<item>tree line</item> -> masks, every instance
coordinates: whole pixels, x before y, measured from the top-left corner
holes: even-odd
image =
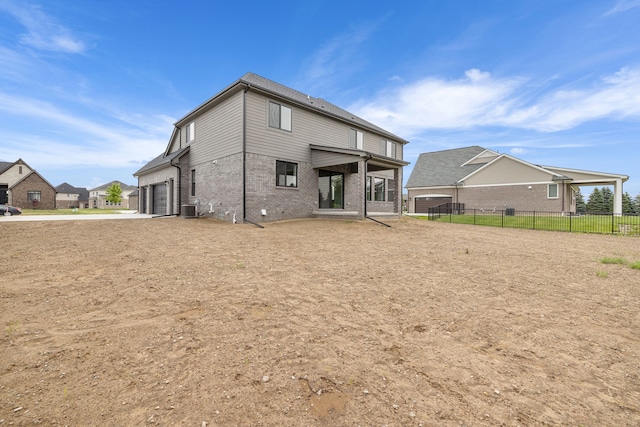
[[[589,196],[586,203],[578,187],[576,194],[576,213],[613,213],[614,193],[609,187],[604,187],[600,188],[596,187]],[[622,214],[640,214],[640,193],[633,198],[626,192],[622,196]]]

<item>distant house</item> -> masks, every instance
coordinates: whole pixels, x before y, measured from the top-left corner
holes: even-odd
[[[0,204],[7,204],[22,208],[39,209],[56,209],[55,188],[37,172],[28,165],[21,158],[14,162],[0,162]]]
[[[85,188],[80,188],[72,186],[66,182],[55,187],[56,191],[56,204],[57,208],[89,208],[89,191]]]
[[[138,178],[140,213],[179,214],[182,205],[194,205],[198,213],[233,222],[255,222],[314,217],[361,219],[368,216],[400,217],[402,197],[402,168],[409,163],[403,161],[403,149],[407,141],[322,99],[313,97],[254,74],[247,73],[175,123],[175,127],[165,151],[133,174]]]
[[[408,213],[426,213],[429,207],[450,203],[462,203],[468,208],[499,210],[511,209],[525,211],[576,212],[576,193],[579,186],[614,185],[614,213],[622,213],[622,184],[630,178],[625,175],[547,166],[535,165],[506,154],[502,154],[477,146],[420,154],[406,185],[408,192]]]
[[[116,180],[89,190],[89,208],[112,209],[122,209],[126,210],[130,209],[129,204],[129,195],[138,188],[135,186],[128,185]],[[106,200],[107,194],[107,189],[115,183],[119,184],[122,190],[122,201],[118,204],[113,204]],[[133,209],[138,208],[135,205]]]

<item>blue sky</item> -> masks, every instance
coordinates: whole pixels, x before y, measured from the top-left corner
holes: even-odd
[[[414,163],[419,153],[475,145],[480,145],[537,164],[630,175],[623,189],[634,196],[640,193],[640,0],[518,0],[328,1],[196,1],[0,0],[0,161],[24,160],[55,186],[64,182],[89,189],[116,179],[129,184],[138,184],[131,174],[165,149],[176,120],[249,71],[332,102],[412,142],[405,147],[405,160]],[[405,169],[405,183],[411,171],[412,164]]]

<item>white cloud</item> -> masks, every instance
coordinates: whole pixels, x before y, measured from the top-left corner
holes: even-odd
[[[351,106],[350,110],[366,119],[402,136],[409,137],[427,130],[463,129],[472,127],[493,126],[535,130],[541,132],[552,132],[570,129],[589,121],[605,119],[616,120],[640,120],[640,68],[624,68],[614,74],[604,77],[587,87],[557,90],[532,101],[528,99],[527,87],[521,78],[495,78],[489,73],[474,69],[468,70],[462,80],[444,80],[431,77],[381,92],[372,99],[363,100]]]
[[[411,134],[426,129],[440,129],[463,128],[492,123],[508,109],[509,97],[518,85],[517,79],[510,80],[493,79],[488,73],[473,69],[467,71],[464,79],[456,80],[444,80],[430,77],[381,93],[374,99],[358,103],[350,108],[359,115],[387,129],[404,134]]]
[[[510,150],[510,153],[517,156],[519,155],[523,155],[529,153],[529,150],[526,149],[521,147],[515,147]]]
[[[606,12],[603,16],[615,15],[613,14],[621,13],[626,11],[640,6],[640,0],[619,0],[614,7]]]
[[[339,78],[343,79],[345,75],[350,75],[367,66],[365,57],[363,53],[362,45],[367,42],[379,26],[379,22],[368,22],[352,26],[348,31],[333,38],[325,43],[308,57],[303,68],[302,82],[297,86],[308,87],[313,90],[324,90],[319,87]]]
[[[16,159],[29,153],[29,160],[42,166],[86,166],[90,165],[116,167],[140,164],[141,161],[147,161],[161,153],[165,148],[171,129],[171,119],[166,116],[149,116],[144,120],[131,117],[128,123],[117,118],[94,115],[86,118],[82,118],[70,111],[64,110],[54,105],[37,99],[21,97],[0,92],[0,111],[3,117],[25,118],[37,124],[33,129],[34,134],[30,134],[28,129],[20,134],[0,130],[0,137],[6,144],[7,149],[3,149],[4,155]]]
[[[42,10],[40,6],[21,3],[22,4],[15,4],[9,1],[0,3],[0,10],[4,10],[12,15],[24,26],[27,31],[25,34],[20,35],[20,42],[40,50],[73,53],[82,53],[87,48],[84,42],[72,34],[72,31],[60,24],[52,17],[48,15]]]

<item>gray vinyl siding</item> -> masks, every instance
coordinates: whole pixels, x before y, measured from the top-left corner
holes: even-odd
[[[331,118],[279,100],[275,98],[271,100],[292,109],[292,128],[291,132],[269,127],[268,122],[268,105],[271,98],[249,91],[247,95],[247,152],[252,153],[272,156],[300,161],[311,162],[310,144],[347,149],[349,145],[349,129],[357,129],[363,133],[363,147],[365,151],[380,153],[380,141],[382,137],[365,130]],[[402,159],[402,144],[397,143],[397,158]]]
[[[242,152],[242,91],[223,101],[214,108],[207,111],[195,119],[195,140],[190,143],[191,164],[196,165]],[[183,126],[181,139],[186,140],[186,127],[190,122]],[[186,142],[182,141],[185,147]]]

